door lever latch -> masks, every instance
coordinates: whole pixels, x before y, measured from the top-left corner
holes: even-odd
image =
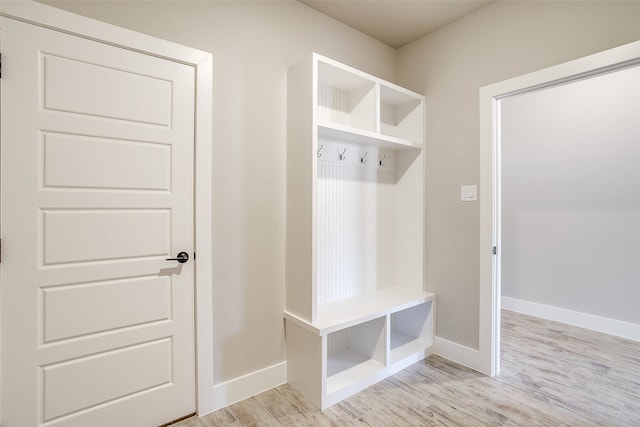
[[[177,261],[180,263],[186,263],[189,259],[189,254],[186,252],[181,252],[177,254],[176,258],[169,258],[165,259],[168,261]]]

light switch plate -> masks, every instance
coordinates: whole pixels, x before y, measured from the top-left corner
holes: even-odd
[[[461,201],[465,202],[468,201],[477,201],[477,186],[475,185],[463,185],[465,186],[461,186]]]

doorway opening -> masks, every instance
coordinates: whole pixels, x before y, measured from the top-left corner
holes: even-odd
[[[502,208],[502,175],[503,171],[502,158],[503,102],[517,96],[528,94],[589,79],[640,65],[640,42],[635,42],[620,47],[546,69],[481,88],[480,93],[481,137],[481,175],[480,184],[484,191],[484,196],[481,201],[480,270],[480,344],[479,352],[485,372],[491,375],[497,375],[500,370],[500,318],[502,287]]]

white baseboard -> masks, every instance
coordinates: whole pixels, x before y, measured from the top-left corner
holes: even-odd
[[[604,333],[636,341],[640,341],[640,325],[570,310],[503,296],[501,299],[502,307],[504,309],[534,316]]]
[[[206,403],[206,407],[202,408],[198,408],[198,416],[202,416],[261,393],[268,390],[281,385],[287,382],[287,376],[286,362],[282,362],[223,383],[213,385],[213,396],[211,401]]]
[[[435,352],[436,354],[459,364],[470,368],[479,372],[484,372],[481,356],[479,350],[473,349],[437,336],[435,338]]]

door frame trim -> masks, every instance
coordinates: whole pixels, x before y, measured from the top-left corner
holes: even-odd
[[[483,373],[493,376],[498,375],[500,367],[501,249],[501,176],[500,101],[508,97],[558,86],[612,72],[640,64],[640,40],[591,55],[480,88],[479,94],[480,106],[480,185],[484,195],[480,200],[480,261],[479,365]],[[497,254],[492,253],[492,247],[497,247]]]
[[[195,297],[196,389],[196,411],[200,415],[213,411],[214,394],[213,361],[213,312],[212,297],[213,271],[212,248],[213,239],[212,220],[212,150],[213,130],[212,126],[213,100],[213,54],[125,29],[39,3],[22,1],[16,2],[2,2],[0,12],[0,16],[17,20],[118,47],[189,65],[194,68],[196,78],[194,152],[194,181],[195,185],[194,196],[195,252],[199,255],[195,266]]]

